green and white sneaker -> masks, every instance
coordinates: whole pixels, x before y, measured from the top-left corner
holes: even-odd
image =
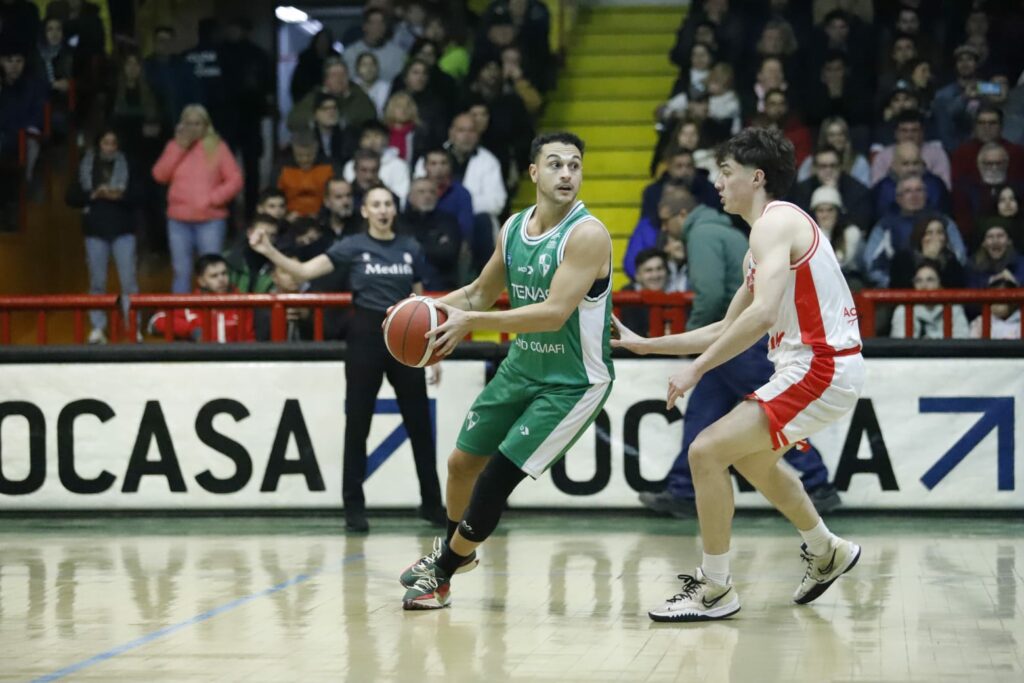
[[[813,555],[808,550],[806,544],[801,544],[801,557],[807,565],[805,574],[793,598],[797,604],[808,604],[824,593],[838,577],[849,571],[856,565],[861,553],[860,546],[852,542],[836,537],[831,543],[828,551],[821,555]]]
[[[431,553],[419,559],[404,570],[399,578],[402,586],[408,588],[412,586],[423,572],[437,561],[444,549],[445,541],[442,537],[435,537]],[[455,574],[464,573],[472,570],[480,563],[475,551],[456,569]]]
[[[656,622],[691,622],[723,619],[737,613],[741,608],[735,589],[731,583],[719,584],[707,578],[699,566],[693,576],[682,574],[677,577],[684,582],[681,591],[656,608],[649,611],[649,617]]]
[[[434,562],[420,572],[415,581],[407,590],[403,598],[403,610],[428,610],[444,608],[450,605],[450,583],[449,578]]]

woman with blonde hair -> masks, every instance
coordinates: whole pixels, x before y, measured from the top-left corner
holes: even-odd
[[[384,115],[384,121],[389,131],[389,145],[397,149],[401,158],[411,165],[414,159],[414,154],[417,144],[422,142],[419,137],[421,123],[419,117],[418,108],[414,99],[408,92],[401,91],[391,95],[385,106]]]
[[[242,174],[230,150],[213,128],[209,114],[202,105],[193,104],[185,107],[177,125],[174,138],[170,140],[151,171],[156,182],[168,185],[168,238],[173,270],[172,293],[186,293],[190,291],[192,266],[195,256],[223,251],[229,202],[242,190]]]
[[[850,139],[849,126],[843,117],[836,116],[824,119],[819,129],[817,149],[827,146],[833,147],[841,152],[841,167],[843,171],[867,187],[871,187],[870,166],[866,158],[853,149]],[[812,176],[813,155],[809,155],[799,167],[797,181],[800,182]]]

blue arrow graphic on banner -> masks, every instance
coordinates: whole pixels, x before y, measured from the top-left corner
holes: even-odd
[[[956,467],[993,429],[997,429],[997,470],[998,490],[1014,490],[1014,397],[965,397],[923,398],[919,398],[919,412],[924,413],[982,413],[981,418],[921,477],[921,481],[928,489],[932,489]]]
[[[365,479],[367,479],[409,438],[404,424],[399,424],[367,457],[367,462]],[[376,399],[374,414],[400,414],[400,410],[396,399]],[[436,444],[436,399],[430,397],[429,402],[430,416],[433,438]]]

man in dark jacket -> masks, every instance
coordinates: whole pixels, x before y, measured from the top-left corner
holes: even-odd
[[[795,185],[791,191],[789,199],[809,213],[811,198],[815,190],[824,185],[830,185],[837,189],[843,201],[844,206],[852,224],[866,230],[873,224],[871,194],[867,187],[842,170],[841,156],[839,151],[830,146],[823,146],[816,151],[813,158],[813,176]]]
[[[423,286],[426,291],[450,291],[458,286],[458,261],[462,242],[460,228],[454,216],[437,209],[438,197],[435,183],[426,177],[412,181],[407,201],[407,208],[399,218],[399,229],[415,238],[423,248],[426,264],[423,274]]]
[[[745,352],[707,373],[693,389],[685,412],[682,448],[667,477],[665,491],[640,493],[640,501],[644,506],[656,512],[678,516],[694,515],[695,497],[688,459],[690,445],[701,431],[719,419],[770,378],[775,369],[767,357],[767,336]],[[747,240],[726,215],[697,203],[690,195],[680,202],[680,215],[686,215],[682,225],[682,236],[687,256],[689,285],[696,296],[687,322],[687,332],[721,320],[744,278],[744,258],[748,249]],[[828,473],[819,453],[812,447],[805,451],[790,449],[784,456],[787,462],[801,473],[801,481],[819,512],[830,510],[841,504],[835,488],[828,483]]]

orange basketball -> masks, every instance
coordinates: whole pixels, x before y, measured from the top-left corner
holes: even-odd
[[[394,358],[407,366],[421,368],[437,362],[442,359],[433,352],[433,341],[423,336],[429,331],[444,323],[448,317],[443,311],[434,305],[434,301],[428,297],[411,296],[396,304],[384,322],[383,333],[387,349]]]

